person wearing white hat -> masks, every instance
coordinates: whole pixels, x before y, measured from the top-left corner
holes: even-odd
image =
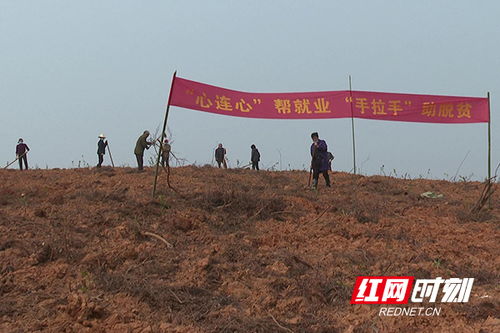
[[[98,136],[99,140],[97,144],[98,148],[97,150],[98,160],[98,162],[97,167],[100,168],[103,162],[106,149],[108,143],[107,140],[105,141],[106,136],[105,138],[104,134],[101,134]]]

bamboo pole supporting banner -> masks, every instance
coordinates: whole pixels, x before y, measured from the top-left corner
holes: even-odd
[[[176,71],[175,71],[172,78],[168,101],[166,108],[165,115],[162,132],[161,135],[161,141],[160,150],[158,153],[157,159],[156,163],[155,174],[153,189],[153,194],[152,192],[153,197],[155,196],[156,192],[157,184],[157,180],[159,171],[159,167],[161,155],[161,145],[163,144],[165,137],[166,133],[167,123],[169,113],[169,109],[172,95],[172,92],[174,84],[176,77]]]
[[[349,100],[350,100],[351,118],[352,139],[353,161],[353,170],[354,174],[357,174],[356,161],[355,142],[355,129],[354,124],[353,105],[352,88],[351,75],[349,75],[349,91],[350,95]]]
[[[491,93],[487,92],[488,104],[488,163],[488,179],[491,180],[491,134],[491,118],[490,99],[490,94]]]

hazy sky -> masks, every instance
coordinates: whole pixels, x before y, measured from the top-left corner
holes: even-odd
[[[491,91],[493,169],[500,160],[499,141],[500,111],[496,100],[500,93],[500,1],[490,1],[173,1],[84,1],[0,0],[0,60],[1,164],[14,159],[17,139],[23,137],[31,149],[29,159],[32,166],[68,168],[84,160],[92,165],[96,163],[97,135],[102,132],[108,136],[116,165],[135,165],[134,146],[137,138],[146,128],[153,132],[162,124],[172,73],[177,70],[178,76],[231,89],[254,92],[293,92],[348,89],[348,74],[352,75],[354,90],[473,96],[484,96]],[[196,164],[212,163],[213,150],[219,141],[227,147],[230,165],[248,164],[252,142],[260,149],[264,168],[281,160],[283,168],[302,168],[309,163],[310,132],[318,130],[336,156],[335,169],[348,171],[352,168],[352,150],[350,119],[315,120],[266,120],[224,117],[172,106],[169,121],[174,154]],[[437,178],[452,177],[463,159],[469,153],[458,174],[478,178],[486,177],[487,124],[451,125],[359,120],[355,122],[357,137],[357,162],[363,173],[374,174],[396,170],[398,175],[406,173]]]

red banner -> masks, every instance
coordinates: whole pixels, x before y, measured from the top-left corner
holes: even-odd
[[[357,118],[399,121],[441,123],[471,123],[488,122],[489,118],[488,98],[430,95],[386,93],[359,91],[332,91],[301,93],[250,93],[230,90],[176,77],[173,84],[171,95],[171,105],[224,115],[254,118],[279,119],[306,119],[345,118],[353,116]]]

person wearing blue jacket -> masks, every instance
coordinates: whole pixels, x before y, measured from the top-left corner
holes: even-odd
[[[310,135],[313,142],[310,149],[311,157],[312,157],[311,164],[311,168],[313,171],[313,179],[312,188],[317,189],[319,177],[320,174],[322,174],[326,182],[326,186],[329,187],[331,186],[328,172],[329,168],[328,150],[327,143],[323,140],[319,139],[319,135],[316,131]]]

